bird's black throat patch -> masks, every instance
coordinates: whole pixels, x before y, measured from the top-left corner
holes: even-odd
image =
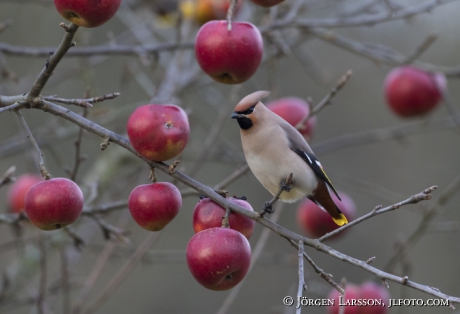
[[[246,117],[241,117],[236,119],[241,129],[246,130],[250,129],[253,125],[252,120]]]

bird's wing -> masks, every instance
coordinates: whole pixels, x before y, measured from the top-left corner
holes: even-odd
[[[323,181],[327,184],[328,188],[332,189],[332,190],[339,200],[341,200],[341,199],[329,178],[328,177],[321,164],[314,154],[312,154],[305,152],[300,149],[293,147],[293,151],[303,159],[313,170],[321,179]]]
[[[321,164],[301,134],[288,123],[284,121],[280,124],[283,130],[285,131],[288,138],[291,149],[298,155],[308,164],[321,180],[325,182],[328,188],[332,189],[332,190],[339,200],[341,199],[338,194],[332,183],[328,177]]]

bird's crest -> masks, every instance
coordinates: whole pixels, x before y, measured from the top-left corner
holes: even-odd
[[[245,111],[251,107],[252,106],[256,104],[262,99],[266,97],[271,93],[267,91],[258,91],[244,97],[235,107],[235,112],[241,112]]]

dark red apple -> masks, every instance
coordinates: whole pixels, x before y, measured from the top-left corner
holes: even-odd
[[[54,3],[57,10],[64,18],[77,25],[90,28],[99,26],[105,23],[114,16],[120,6],[121,0],[54,0]]]
[[[359,298],[366,301],[368,304],[364,306],[360,307],[359,314],[386,314],[388,311],[388,307],[390,295],[387,289],[381,285],[370,281],[363,283],[360,287],[360,294]],[[385,306],[377,305],[373,305],[373,300],[381,300]]]
[[[19,177],[18,177],[16,181],[9,187],[7,194],[7,199],[9,211],[13,213],[18,213],[24,211],[25,196],[28,191],[30,187],[43,180],[40,176],[36,175],[29,174],[25,174]]]
[[[410,117],[423,115],[434,109],[439,103],[442,98],[442,92],[446,90],[447,86],[447,82],[445,76],[440,73],[431,73],[412,66],[404,66],[393,69],[387,76],[384,83],[384,92],[386,100],[391,110],[402,117]]]
[[[254,3],[260,6],[268,8],[279,4],[280,3],[284,1],[285,0],[250,0]]]
[[[166,182],[158,182],[154,183],[141,185],[134,188],[129,197],[128,206],[131,215],[138,225],[147,230],[152,231],[158,231],[163,229],[178,213],[182,204],[182,200],[180,192],[173,184]]]
[[[214,227],[222,227],[222,218],[225,214],[226,210],[218,204],[208,198],[202,198],[197,204],[194,210],[193,217],[193,226],[195,233]],[[240,232],[248,239],[250,238],[253,232],[255,221],[237,213],[231,212],[228,217],[230,228]],[[229,196],[228,200],[233,203],[243,207],[251,211],[254,211],[252,207],[246,200],[230,197]]]
[[[29,189],[25,197],[25,211],[30,221],[38,228],[44,230],[52,230],[59,229],[76,221],[80,215],[82,211],[84,203],[84,198],[81,189],[71,180],[64,178],[55,178],[49,180],[43,181],[35,184]]]
[[[131,115],[127,123],[127,133],[130,141],[134,149],[143,157],[149,160],[158,161],[166,161],[179,155],[185,147],[188,141],[190,134],[190,129],[186,113],[180,107],[173,105],[167,105],[149,104],[137,108]]]
[[[351,305],[352,300],[357,300],[360,295],[360,288],[353,284],[347,284],[345,291],[345,295],[343,296],[334,288],[332,289],[327,298],[329,300],[333,300],[334,304],[332,306],[328,306],[327,309],[329,314],[339,314],[340,304],[344,304],[345,309],[343,314],[358,314],[360,309],[357,305]]]
[[[208,289],[219,291],[231,289],[239,283],[245,276],[250,266],[251,254],[251,250],[248,240],[239,232],[229,228],[219,228],[210,228],[195,234],[189,242],[186,251],[186,257],[188,266],[194,278],[202,285]]]
[[[336,224],[335,224],[330,215],[313,202],[306,198],[299,206],[297,212],[297,220],[301,228],[307,233],[316,238],[318,238],[340,227]],[[356,215],[356,207],[351,197],[343,192],[339,191],[339,195],[342,201],[338,200],[334,193],[330,193],[335,203],[346,217],[348,221],[352,221]],[[343,234],[341,231],[340,233],[331,238],[334,238]]]
[[[294,127],[297,127],[297,124],[302,121],[305,117],[309,115],[310,111],[310,107],[308,103],[301,98],[293,97],[284,97],[267,103],[267,107],[272,111],[281,117]],[[316,126],[316,116],[313,116],[304,122],[298,130],[307,140],[310,139],[313,134],[314,130]]]
[[[256,71],[261,61],[263,52],[263,41],[259,29],[252,24],[245,22],[233,22],[231,31],[227,31],[227,21],[223,20],[211,21],[202,26],[197,34],[195,44],[195,52],[197,60],[202,70],[218,82],[228,84],[239,84],[249,79]]]

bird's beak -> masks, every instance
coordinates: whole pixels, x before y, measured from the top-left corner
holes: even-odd
[[[232,119],[236,119],[244,117],[244,115],[240,114],[239,114],[236,112],[234,112],[231,116]]]

